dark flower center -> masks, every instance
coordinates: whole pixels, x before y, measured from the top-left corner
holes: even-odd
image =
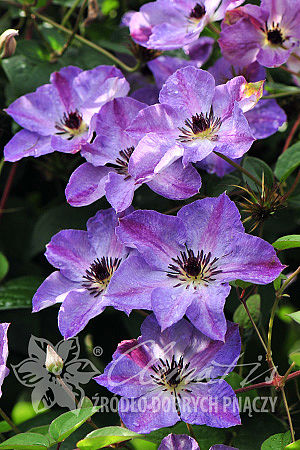
[[[69,134],[68,140],[72,140],[74,136],[80,134],[85,131],[86,131],[87,128],[82,119],[82,116],[77,109],[74,111],[72,111],[68,113],[65,112],[61,121],[60,122],[56,122],[55,127],[58,131],[59,130],[56,134],[60,135]]]
[[[217,140],[218,138],[217,132],[221,126],[222,122],[221,118],[217,117],[214,117],[213,108],[211,107],[209,113],[203,114],[203,111],[199,114],[197,113],[191,117],[193,119],[186,119],[184,123],[186,127],[178,127],[178,128],[182,134],[179,136],[178,140],[183,143],[192,141],[196,139],[201,139],[206,138],[212,140]]]
[[[214,276],[222,272],[222,270],[218,269],[216,264],[219,258],[212,259],[211,251],[206,255],[202,250],[195,254],[193,250],[186,248],[186,251],[180,252],[180,256],[171,259],[174,263],[169,264],[168,268],[171,269],[167,272],[167,276],[180,280],[174,287],[185,285],[187,290],[192,285],[196,289],[198,284],[207,284],[215,280]]]
[[[170,363],[168,359],[164,360],[160,358],[158,363],[150,368],[156,373],[150,375],[153,380],[157,385],[162,387],[164,391],[170,391],[174,398],[177,412],[180,417],[180,411],[177,397],[181,398],[181,395],[179,391],[191,392],[191,390],[186,388],[187,385],[196,381],[190,376],[194,373],[194,369],[189,370],[190,362],[184,364],[183,357],[181,355],[177,363],[174,354]]]
[[[269,29],[266,23],[266,28],[267,38],[270,43],[275,45],[279,45],[283,44],[284,40],[285,40],[283,36],[282,32],[280,28],[279,23],[275,24],[273,21],[271,29],[270,27]]]
[[[200,3],[197,3],[190,13],[190,15],[189,17],[194,19],[198,19],[198,20],[202,18],[206,13],[206,11],[205,6]]]
[[[135,148],[132,146],[128,148],[119,152],[120,157],[116,159],[115,163],[111,163],[107,164],[108,167],[112,167],[118,174],[123,175],[125,180],[126,180],[132,177],[131,176],[128,172],[128,166],[130,158]]]
[[[121,258],[104,257],[104,256],[100,259],[98,258],[93,262],[88,270],[86,270],[86,275],[83,276],[84,282],[83,280],[82,286],[87,289],[90,293],[96,297],[106,290],[112,276],[115,271],[119,266],[122,260]]]

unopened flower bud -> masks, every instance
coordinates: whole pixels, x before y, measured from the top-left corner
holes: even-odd
[[[16,48],[17,42],[16,44],[15,36],[18,35],[18,30],[13,29],[9,29],[5,31],[0,35],[0,49],[1,53],[0,55],[1,59],[9,57],[13,55],[14,55]]]
[[[58,376],[61,372],[63,367],[63,361],[62,359],[49,344],[47,347],[46,359],[45,364],[47,370],[52,373]]]

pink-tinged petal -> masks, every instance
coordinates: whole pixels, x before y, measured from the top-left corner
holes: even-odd
[[[209,383],[197,383],[193,384],[192,392],[183,394],[181,399],[179,399],[179,406],[182,411],[181,415],[181,419],[185,422],[192,424],[202,425],[204,424],[212,427],[223,428],[227,428],[233,426],[240,425],[241,423],[237,398],[232,388],[223,380],[220,380]],[[186,407],[187,403],[187,396],[190,400],[190,407]]]
[[[219,7],[213,17],[213,21],[218,21],[223,19],[225,15],[226,11],[229,11],[240,6],[243,2],[244,4],[244,0],[222,0]]]
[[[95,216],[89,219],[87,223],[87,230],[89,241],[98,257],[108,256],[115,258],[124,258],[128,253],[128,249],[125,249],[124,246],[116,236],[115,230],[119,223],[118,217],[115,211],[111,208],[98,211]]]
[[[55,271],[49,276],[45,280],[40,286],[36,292],[32,300],[32,312],[37,312],[45,308],[57,303],[61,303],[69,292],[70,291],[76,289],[81,286],[76,282],[72,281],[62,275],[59,271]]]
[[[88,234],[86,231],[78,230],[73,230],[62,230],[53,236],[50,242],[46,247],[46,251],[45,255],[49,262],[55,267],[60,270],[62,275],[71,280],[81,282],[86,271],[90,266],[92,262],[96,259],[96,254],[91,246],[88,238]]]
[[[123,341],[119,344],[117,349],[113,356],[113,361],[107,365],[103,374],[95,378],[95,381],[99,384],[107,388],[116,394],[125,396],[126,397],[138,397],[146,393],[153,388],[153,381],[149,374],[151,373],[149,370],[152,364],[153,357],[151,353],[154,342],[148,341],[146,345],[133,338],[132,340]]]
[[[132,255],[125,260],[114,274],[111,280],[105,295],[108,304],[119,310],[124,311],[128,314],[134,309],[146,309],[151,310],[151,294],[154,288],[162,285],[166,277],[164,273],[160,271],[155,271],[151,269],[141,256],[136,256]]]
[[[1,388],[5,377],[9,374],[9,370],[6,366],[7,359],[8,355],[8,341],[7,334],[8,328],[10,324],[8,323],[1,323],[0,326],[0,397],[2,396],[2,392]]]
[[[122,219],[119,226],[116,231],[117,235],[125,245],[137,249],[145,259],[147,263],[156,268],[165,270],[170,263],[172,257],[176,256],[178,252],[182,249],[186,240],[186,234],[183,228],[180,220],[176,217],[164,215],[155,211],[145,210],[139,210]]]
[[[170,434],[167,436],[162,440],[158,450],[200,450],[200,449],[196,440],[186,435]]]
[[[69,204],[77,207],[89,205],[105,195],[105,184],[107,180],[107,177],[111,169],[104,167],[95,167],[89,163],[82,163],[72,174],[65,190],[66,198]]]
[[[201,177],[195,168],[191,164],[184,168],[182,164],[182,159],[176,161],[156,175],[154,177],[151,181],[146,184],[155,192],[167,198],[178,200],[189,198],[198,193],[201,187]]]
[[[224,306],[226,298],[230,292],[230,285],[219,285],[211,284],[211,285],[200,287],[194,296],[194,300],[187,310],[186,314],[195,327],[201,331],[204,334],[212,339],[224,341],[227,327],[224,312]]]
[[[160,93],[159,99],[161,103],[165,103],[175,108],[179,108],[189,116],[202,112],[204,113],[209,112],[214,93],[215,83],[213,76],[207,72],[193,67],[186,67],[177,71],[167,80]],[[201,86],[205,86],[205,89],[201,89]]]
[[[234,64],[237,62],[242,66],[246,66],[255,61],[261,45],[264,39],[264,34],[259,28],[254,26],[248,19],[243,19],[232,25],[222,30],[218,42],[221,48],[222,53],[224,57]]]
[[[148,433],[154,430],[164,427],[169,427],[177,423],[180,419],[176,411],[174,399],[169,392],[163,392],[157,389],[138,398],[131,398],[129,402],[127,402],[120,400],[119,405],[119,414],[126,427],[131,430],[140,433]],[[170,406],[167,413],[163,410],[162,404]],[[140,407],[138,406],[142,404],[142,412]]]
[[[215,150],[233,159],[236,159],[244,155],[251,147],[255,139],[252,133],[246,118],[236,102],[235,103],[232,116],[223,122],[219,131],[218,138],[216,142]]]
[[[147,19],[147,17],[141,12],[137,12],[131,15],[129,24],[128,24],[130,28],[130,34],[133,40],[141,45],[142,45],[147,42],[151,33],[152,28],[151,25]]]
[[[133,199],[135,189],[140,186],[135,184],[135,180],[131,177],[125,180],[123,175],[118,174],[112,171],[108,176],[107,181],[105,185],[106,197],[109,202],[116,211],[117,212],[121,212],[128,208],[131,204]]]
[[[245,116],[249,124],[251,131],[256,139],[263,139],[268,137],[278,131],[278,129],[287,119],[286,115],[284,111],[277,103],[275,99],[271,99],[267,100],[260,100],[256,106],[252,110],[247,112]]]
[[[140,140],[131,157],[129,162],[128,171],[136,180],[143,182],[151,181],[155,175],[167,168],[175,161],[182,156],[183,151],[180,145],[174,141],[154,133],[148,133],[144,138]]]
[[[120,70],[112,66],[99,66],[91,70],[80,73],[74,81],[73,86],[81,100],[82,104],[81,107],[81,111],[83,115],[83,119],[88,123],[94,113],[98,112],[101,106],[117,97],[121,97],[126,96],[130,88],[128,83]]]
[[[67,112],[75,111],[79,106],[78,97],[75,92],[73,88],[73,81],[83,70],[79,68],[74,66],[63,67],[59,72],[52,73],[50,80],[55,87],[62,102]]]
[[[127,129],[126,132],[137,139],[141,139],[148,133],[155,133],[163,137],[168,136],[171,141],[173,136],[175,140],[178,135],[178,128],[183,122],[182,116],[177,110],[166,104],[159,104],[155,105],[152,105],[140,111],[136,118]]]
[[[50,136],[42,136],[36,133],[25,130],[21,130],[13,136],[13,138],[8,142],[4,148],[4,153],[5,161],[14,162],[29,156],[38,157],[42,155],[51,153],[55,150],[51,146],[51,140]]]
[[[224,193],[218,197],[214,198],[207,198],[200,200],[194,202],[181,208],[177,215],[185,225],[188,235],[187,245],[197,250],[202,249],[206,255],[210,251],[214,257],[223,256],[231,248],[233,237],[237,231],[243,233],[244,229],[240,218],[240,214],[234,202]]]
[[[151,298],[152,302],[152,309],[156,317],[158,322],[161,327],[162,332],[167,328],[179,321],[185,315],[186,311],[190,305],[193,301],[194,297],[194,291],[190,290],[186,290],[185,287],[181,288],[175,288],[170,285],[164,288],[160,287],[153,290]],[[171,278],[169,283],[171,285]]]
[[[69,293],[64,300],[61,306],[58,317],[58,324],[60,332],[65,339],[68,339],[78,334],[87,324],[90,320],[103,312],[106,306],[105,302],[103,300],[103,296],[100,295],[96,297],[85,289],[79,289]]]
[[[77,136],[74,136],[71,140],[55,135],[51,137],[51,146],[53,150],[65,153],[70,153],[74,154],[80,151],[82,147],[86,142],[87,141],[88,133],[86,132],[82,134]]]
[[[231,281],[237,279],[242,279],[242,280],[257,284],[268,284],[277,278],[285,267],[280,261],[276,255],[276,252],[272,245],[258,237],[236,232],[232,237],[232,250],[230,254],[222,259],[222,279],[225,281]]]
[[[33,132],[35,132],[43,136],[47,136],[53,134],[57,131],[55,127],[55,122],[60,121],[65,111],[64,106],[61,101],[54,86],[48,84],[41,86],[34,92],[23,96],[14,101],[5,111],[21,126]]]

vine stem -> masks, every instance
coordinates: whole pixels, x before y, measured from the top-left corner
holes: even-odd
[[[284,145],[282,153],[284,153],[287,149],[289,147],[294,135],[297,130],[297,129],[300,124],[300,114],[299,114],[288,136]]]
[[[140,66],[139,61],[135,66],[131,67],[124,63],[108,51],[98,45],[79,35],[75,33],[74,38],[75,39],[84,44],[104,55],[127,72],[135,72]],[[32,15],[50,24],[54,27],[62,31],[67,34],[72,35],[73,31],[70,30],[61,25],[49,18],[35,11]]]
[[[243,387],[235,390],[235,393],[241,393],[249,391],[255,389],[269,387],[276,387],[278,390],[278,385],[274,383],[274,379],[269,381],[263,382]],[[281,384],[280,388],[287,382],[300,376],[300,370],[296,371],[291,374],[287,373],[294,367],[294,364],[292,364],[285,375],[281,378],[280,379],[279,383],[281,383]]]
[[[242,303],[247,314],[259,338],[265,351],[267,352],[267,347],[254,321],[248,308],[247,304],[245,300],[240,298],[241,303]]]
[[[254,176],[247,170],[241,166],[237,163],[226,156],[216,151],[213,151],[213,153],[214,153],[232,166],[238,170],[243,173],[249,178],[257,184],[257,185],[262,186],[262,182],[259,180]]]
[[[275,94],[266,95],[261,97],[261,99],[270,99],[279,98],[287,96],[296,95],[300,95],[300,90],[296,90],[298,91],[288,91]]]
[[[82,17],[86,6],[88,1],[89,0],[83,0],[80,10],[77,16],[76,22],[72,31],[72,32],[61,50],[55,54],[59,57],[63,56],[63,55],[68,48],[71,44],[75,36],[77,31]]]
[[[14,431],[16,434],[20,433],[20,430],[18,428],[5,412],[0,408],[0,414],[4,420]]]
[[[66,13],[61,22],[61,25],[64,26],[75,10],[79,5],[81,1],[82,0],[75,0],[75,1],[68,11]]]
[[[7,200],[11,187],[15,173],[17,165],[17,163],[13,163],[13,164],[11,167],[10,172],[7,179],[5,186],[0,202],[0,219],[1,217]]]
[[[296,72],[284,66],[280,66],[279,68],[297,77],[300,77],[300,73],[298,72]]]
[[[284,404],[287,414],[289,425],[291,433],[292,438],[292,442],[295,442],[295,436],[293,426],[289,409],[285,392],[284,388],[282,385],[281,390],[282,396]]]
[[[300,170],[299,170],[293,183],[289,190],[283,195],[284,200],[285,200],[293,193],[297,186],[300,180]]]

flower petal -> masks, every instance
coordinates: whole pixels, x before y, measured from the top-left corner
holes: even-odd
[[[51,146],[51,136],[42,136],[36,133],[26,130],[21,130],[13,136],[11,140],[8,142],[4,148],[4,156],[6,161],[13,162],[20,160],[24,157],[31,156],[38,157],[42,155],[48,154],[53,152],[54,150]]]

